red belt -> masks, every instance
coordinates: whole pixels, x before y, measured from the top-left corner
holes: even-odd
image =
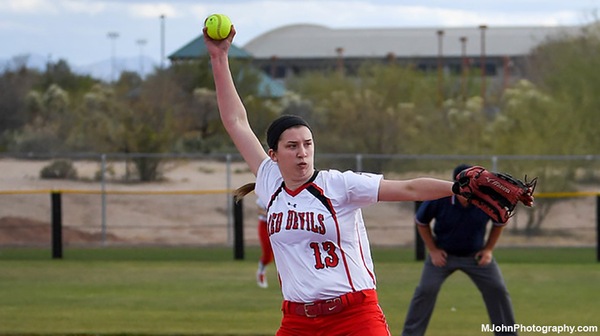
[[[335,298],[306,303],[300,303],[288,301],[283,301],[282,311],[287,314],[293,314],[312,318],[323,315],[328,315],[338,313],[344,310],[345,307],[357,304],[363,303],[368,296],[371,297],[375,295],[375,301],[376,299],[376,294],[374,289],[348,293]]]

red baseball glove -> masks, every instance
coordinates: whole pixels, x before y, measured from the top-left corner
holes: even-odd
[[[524,182],[505,173],[491,172],[480,166],[474,166],[460,172],[456,177],[456,181],[453,187],[453,192],[467,198],[470,202],[484,211],[494,221],[498,223],[506,223],[513,214],[513,211],[519,201],[529,207],[533,206],[533,194],[537,181],[537,177],[527,183],[527,176]]]

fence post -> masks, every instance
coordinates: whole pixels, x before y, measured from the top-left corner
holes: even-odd
[[[600,195],[599,193],[596,197],[596,226],[597,242],[596,246],[597,248],[597,261],[600,262]]]
[[[52,213],[52,259],[62,259],[62,217],[61,196],[61,192],[57,191],[52,191],[51,195]]]
[[[418,231],[418,228],[415,222],[414,226],[415,234],[415,251],[416,259],[417,261],[421,261],[425,259],[425,245],[423,240]],[[422,203],[421,201],[417,201],[416,203],[415,201],[415,215],[419,208]]]
[[[234,259],[239,260],[244,260],[244,251],[243,216],[243,199],[239,199],[237,202],[233,199],[234,209]]]
[[[226,154],[226,182],[227,196],[228,194],[227,201],[227,243],[230,244],[232,243],[232,230],[234,225],[233,220],[234,222],[233,216],[235,211],[234,207],[235,201],[231,196],[232,183],[231,178],[232,180],[232,154]]]
[[[498,171],[498,158],[495,154],[493,157],[492,155],[492,166],[491,170],[494,171]]]
[[[356,164],[356,171],[358,172],[362,172],[363,170],[363,155],[359,153],[360,154],[356,154],[355,158]]]
[[[106,182],[105,178],[106,174],[106,154],[101,154],[101,241],[102,245],[106,245],[107,239],[106,209]]]

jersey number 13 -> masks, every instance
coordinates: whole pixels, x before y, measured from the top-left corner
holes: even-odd
[[[317,242],[311,242],[310,246],[313,250],[315,258],[315,268],[320,269],[335,267],[339,264],[339,258],[336,252],[336,247],[334,243],[330,241],[325,241],[320,244]]]

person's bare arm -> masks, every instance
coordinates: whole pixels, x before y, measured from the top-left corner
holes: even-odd
[[[438,199],[444,197],[450,196],[453,194],[452,189],[453,182],[431,178],[414,178],[416,179],[404,180],[381,180],[378,197],[378,201],[421,201]]]
[[[479,265],[484,265],[488,264],[492,261],[493,255],[493,251],[499,239],[504,228],[504,226],[497,225],[493,225],[490,232],[486,243],[483,249],[476,254],[476,258]]]
[[[434,241],[432,232],[431,231],[431,227],[428,225],[421,225],[417,223],[417,229],[427,248],[431,257],[432,263],[436,266],[440,267],[446,265],[446,261],[447,253],[443,250],[438,248]]]
[[[227,55],[235,34],[235,30],[233,26],[230,35],[224,40],[216,41],[209,38],[206,34],[206,27],[203,32],[205,43],[210,56],[216,91],[218,106],[222,122],[236,147],[248,165],[253,174],[256,175],[261,162],[268,156],[248,123],[247,112],[236,89],[229,66],[229,61]]]

